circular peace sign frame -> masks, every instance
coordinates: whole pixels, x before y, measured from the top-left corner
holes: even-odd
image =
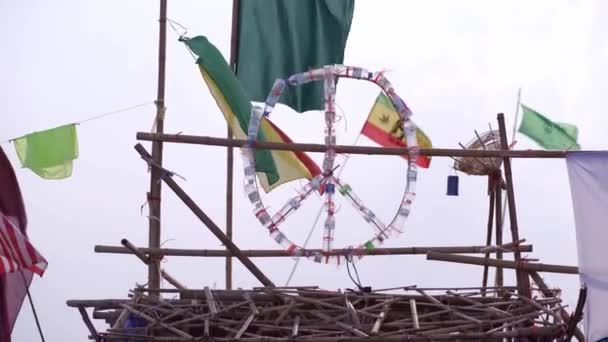
[[[264,108],[253,106],[248,129],[248,144],[242,148],[245,180],[244,190],[252,205],[254,213],[259,221],[269,232],[271,237],[284,248],[287,254],[296,257],[305,257],[319,263],[334,263],[339,264],[345,261],[353,261],[353,257],[362,258],[365,251],[371,251],[392,236],[401,234],[404,230],[415,196],[415,187],[418,175],[416,162],[419,152],[415,124],[410,118],[412,113],[403,100],[396,94],[392,85],[381,72],[371,72],[363,68],[340,65],[328,65],[323,67],[276,80],[265,102]],[[336,119],[335,106],[336,82],[338,78],[350,78],[369,81],[379,86],[387,96],[400,116],[408,152],[407,180],[401,203],[391,222],[387,225],[356,195],[351,186],[334,176],[334,168],[336,139],[335,130]],[[316,81],[324,81],[325,123],[325,143],[327,147],[322,166],[322,173],[312,179],[278,211],[271,215],[263,203],[257,187],[254,147],[262,119],[270,115],[284,90],[289,86],[297,86]],[[322,248],[315,250],[306,249],[292,242],[279,228],[282,223],[301,206],[304,201],[316,190],[321,190],[324,198],[325,219]],[[334,233],[336,226],[334,198],[337,192],[350,202],[368,224],[372,227],[374,232],[371,238],[358,245],[339,248],[333,248]]]

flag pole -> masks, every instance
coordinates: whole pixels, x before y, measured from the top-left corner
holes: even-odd
[[[515,117],[513,123],[513,127],[511,143],[512,142],[515,140],[515,134],[516,136],[518,118],[519,114],[519,110],[521,105],[521,86],[518,90],[517,101],[517,103],[515,111]]]
[[[230,145],[227,149],[227,163],[226,192],[226,234],[229,239],[232,240],[233,234],[233,194],[234,172],[234,149]],[[238,50],[239,40],[239,20],[240,0],[233,0],[232,11],[231,36],[230,65],[232,70],[236,75],[237,69]],[[232,289],[232,258],[229,254],[226,258],[225,273],[225,285],[227,290]],[[227,128],[227,137],[230,141],[233,137],[233,133],[228,123]]]
[[[25,275],[21,269],[20,271],[19,271],[22,277],[26,291],[26,292],[31,308],[35,321],[40,337],[42,342],[45,342],[45,340],[40,322],[33,301]]]

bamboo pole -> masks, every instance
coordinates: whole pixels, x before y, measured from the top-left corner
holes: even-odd
[[[579,296],[575,310],[568,323],[567,333],[566,340],[570,340],[576,333],[577,325],[583,318],[583,309],[586,301],[587,293],[587,287],[582,287],[579,292]]]
[[[494,174],[494,184],[495,202],[494,206],[495,212],[496,238],[496,245],[503,245],[503,219],[501,203],[502,203],[502,178],[500,170]],[[504,284],[504,273],[502,267],[497,267],[495,275],[495,285],[498,287],[502,287]],[[503,259],[503,254],[502,250],[496,250],[496,259],[501,260]]]
[[[493,185],[494,183],[492,180],[491,176],[488,176],[489,186],[489,209],[487,227],[486,246],[490,246],[492,242],[492,236],[494,213],[494,206],[495,190]],[[483,270],[482,287],[482,295],[485,296],[486,292],[485,288],[487,287],[488,275],[489,269],[486,265]],[[485,257],[489,258],[490,253],[486,251]]]
[[[526,241],[525,239],[519,239],[521,240],[509,242],[507,243],[494,246],[486,247],[482,249],[482,252],[488,252],[492,253],[497,251],[499,250],[503,252],[510,252],[519,245]],[[522,250],[520,249],[520,251],[524,251]]]
[[[129,241],[126,238],[121,240],[121,244],[131,253],[138,257],[144,264],[148,265],[150,261],[150,257],[146,256],[141,250],[136,247]],[[155,257],[160,257],[162,256],[155,255]]]
[[[509,157],[504,157],[503,162],[507,192],[507,197],[509,213],[509,220],[511,231],[512,241],[517,241],[519,238],[518,224],[515,199],[512,173],[511,166],[511,161]],[[528,273],[517,270],[516,272],[518,289],[519,294],[529,298],[531,297],[530,280]],[[504,115],[500,112],[497,117],[502,150],[509,150],[509,145],[506,130]],[[514,257],[515,262],[521,262],[521,253],[515,250]]]
[[[227,170],[226,193],[226,235],[231,242],[233,238],[233,202],[234,158],[233,147],[228,147],[227,158]],[[228,254],[225,261],[225,285],[226,289],[232,289],[232,257]],[[227,132],[228,139],[232,139],[232,131],[228,125]]]
[[[230,251],[234,255],[238,258],[245,267],[264,285],[268,287],[273,287],[275,286],[271,280],[267,278],[255,264],[248,258],[241,253],[240,250],[204,212],[180,186],[169,176],[166,176],[161,178],[173,191],[182,201],[205,225]],[[150,154],[145,149],[141,144],[138,144],[134,147],[145,161],[149,162],[151,158]],[[152,168],[157,168],[153,164]]]
[[[482,305],[480,302],[470,298],[467,296],[454,292],[448,290],[447,293],[449,295],[457,298],[472,305],[474,305],[478,306]],[[489,306],[486,310],[495,314],[497,314],[500,316],[507,317],[512,316],[511,314],[503,310],[493,307]]]
[[[578,267],[572,266],[537,263],[518,262],[494,259],[487,259],[480,257],[476,257],[460,255],[440,253],[436,252],[429,252],[427,255],[427,260],[443,261],[450,262],[483,266],[486,265],[493,267],[500,267],[530,272],[544,272],[570,274],[578,274]]]
[[[465,246],[443,247],[422,247],[379,248],[369,251],[363,249],[362,254],[374,256],[383,255],[425,255],[432,251],[446,253],[477,254],[489,253],[498,249],[490,247],[486,252],[486,246]],[[234,256],[230,251],[224,250],[190,249],[155,248],[156,249],[133,247],[140,253],[157,256],[172,256],[195,257],[221,257]],[[242,255],[249,257],[293,257],[284,250],[275,249],[261,250],[241,250]],[[119,246],[96,245],[94,251],[98,253],[119,254],[134,254],[133,250]],[[533,250],[532,245],[520,245],[517,249],[523,252],[530,252]],[[310,251],[322,251],[314,249]],[[508,249],[513,250],[513,248]]]
[[[158,63],[158,77],[156,107],[156,116],[155,120],[156,134],[162,134],[164,130],[165,98],[165,76],[166,54],[166,32],[167,10],[167,0],[160,0]],[[160,248],[161,236],[161,184],[159,181],[162,171],[154,167],[151,172],[150,183],[150,191],[148,194],[148,198],[150,210],[149,217],[149,248]],[[154,260],[148,263],[148,283],[151,288],[160,288],[160,264],[158,260]],[[158,165],[162,165],[162,141],[154,141],[152,145],[152,159]]]
[[[122,313],[122,311],[117,310],[113,310],[111,311],[94,311],[92,314],[92,318],[95,319],[101,319],[106,320],[106,321],[109,325],[110,323],[115,321],[119,318]]]
[[[565,158],[567,151],[527,150],[472,150],[452,149],[422,148],[419,150],[421,155],[439,157],[469,157],[488,158],[492,157],[529,158]],[[136,139],[144,141],[157,141],[215,146],[224,146],[241,147],[247,144],[248,140],[236,139],[229,140],[222,138],[176,134],[153,134],[145,132],[137,132]],[[388,155],[405,155],[409,152],[407,148],[378,147],[367,146],[335,145],[336,153],[343,154]],[[323,153],[327,150],[327,146],[322,144],[285,143],[257,141],[253,143],[254,148],[265,149],[295,151],[302,151],[319,153]]]
[[[226,196],[226,235],[231,241],[233,237],[233,218],[234,164],[234,148],[229,146],[227,149],[227,161]],[[238,48],[239,42],[239,11],[240,7],[239,0],[233,0],[232,11],[231,43],[230,60],[230,66],[235,75],[237,71]],[[232,256],[226,256],[225,275],[225,283],[226,289],[232,289]],[[227,124],[227,140],[233,140],[233,133],[229,124]]]
[[[164,270],[161,269],[161,273],[162,277],[166,280],[172,285],[178,289],[185,289],[187,288],[183,285],[173,277]]]
[[[435,304],[440,307],[446,310],[448,310],[454,315],[477,324],[482,324],[483,322],[482,321],[478,319],[462,313],[456,310],[452,307],[443,303],[434,297],[431,296],[422,290],[417,290],[420,294],[427,298],[430,302]]]
[[[76,308],[81,307],[94,307],[98,309],[114,309],[120,307],[121,304],[130,303],[133,301],[126,299],[100,299],[96,300],[67,300],[66,303],[67,306]],[[156,290],[161,291],[162,289]]]
[[[126,239],[122,239],[121,242],[125,249],[129,251],[129,254],[133,254],[139,258],[144,264],[149,265],[150,260],[160,260],[165,256],[156,254],[149,254],[149,256],[140,249],[139,249]],[[160,268],[161,277],[177,288],[180,289],[186,289],[179,282],[166,271]]]
[[[101,342],[101,339],[90,319],[84,307],[78,307],[78,309],[85,324],[91,334],[91,335],[96,342]]]

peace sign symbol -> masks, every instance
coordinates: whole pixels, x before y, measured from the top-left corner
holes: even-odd
[[[419,151],[416,134],[416,126],[410,118],[412,113],[405,103],[395,92],[392,85],[384,76],[382,72],[370,72],[362,68],[339,65],[329,65],[324,67],[293,75],[285,79],[277,79],[265,102],[264,108],[256,107],[252,111],[248,129],[248,138],[249,144],[242,149],[245,179],[244,190],[254,209],[254,213],[258,220],[269,232],[271,237],[293,257],[303,256],[318,263],[342,263],[341,257],[352,261],[354,256],[362,259],[364,250],[371,251],[388,239],[403,232],[415,197],[415,188],[417,177],[417,168],[416,161]],[[334,176],[334,169],[336,138],[335,129],[336,119],[335,106],[336,80],[341,77],[369,81],[379,86],[390,100],[401,118],[399,122],[401,126],[394,131],[403,132],[408,148],[408,163],[405,188],[401,203],[391,222],[386,224],[356,195],[351,186]],[[322,173],[309,181],[298,194],[287,201],[280,210],[271,215],[263,203],[257,187],[255,166],[256,162],[252,146],[257,138],[262,118],[269,116],[284,90],[289,86],[297,86],[316,81],[324,81],[325,121],[325,143],[327,147],[322,166]],[[309,198],[311,194],[319,189],[323,191],[325,215],[324,228],[321,251],[306,249],[289,240],[279,227],[292,214]],[[354,206],[364,220],[372,227],[374,232],[371,238],[358,245],[339,248],[334,248],[333,243],[336,226],[336,208],[335,203],[336,191]]]

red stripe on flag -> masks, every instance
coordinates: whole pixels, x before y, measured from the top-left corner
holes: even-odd
[[[0,213],[0,254],[7,262],[10,267],[9,271],[4,266],[4,273],[16,271],[20,269],[28,269],[42,276],[47,265],[46,261],[34,248],[27,239],[7,217]],[[29,255],[30,260],[26,259]]]
[[[4,274],[8,272],[7,271],[5,268],[3,259],[4,259],[0,254],[0,274]]]
[[[23,252],[22,248],[17,241],[15,234],[15,228],[13,224],[4,216],[4,223],[6,227],[11,227],[7,231],[10,238],[9,242],[12,246],[13,254],[20,266],[24,268],[28,266],[27,265],[24,259]]]
[[[395,138],[392,135],[376,126],[368,121],[367,121],[362,129],[361,133],[373,141],[380,145],[384,147],[406,147],[406,144],[402,141]],[[430,159],[426,156],[420,155],[417,159],[416,164],[421,167],[426,168],[430,167]],[[405,155],[400,156],[407,160],[409,156]]]
[[[305,152],[299,151],[292,151],[296,156],[304,165],[311,174],[314,177],[322,173],[319,167]],[[280,137],[283,142],[288,143],[294,142],[281,130],[277,126],[267,119],[267,121],[271,127],[271,128],[275,130]]]
[[[30,267],[29,270],[36,274],[41,275],[44,273],[44,269],[41,268],[37,265],[41,262],[38,262]]]
[[[8,266],[8,270],[4,271],[11,272],[15,271],[16,267],[16,266],[13,261],[7,244],[8,242],[3,232],[4,230],[2,225],[0,225],[0,247],[2,254],[7,262]]]

